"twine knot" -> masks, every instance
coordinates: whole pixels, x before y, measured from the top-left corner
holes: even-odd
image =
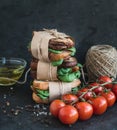
[[[58,32],[57,29],[46,29],[44,28],[43,30],[48,33],[57,38],[63,39],[67,37],[70,37],[64,33]]]

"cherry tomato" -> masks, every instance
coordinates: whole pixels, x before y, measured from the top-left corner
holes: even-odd
[[[67,104],[69,104],[73,102],[78,100],[78,97],[76,95],[72,94],[66,94],[62,95],[61,99]]]
[[[113,106],[116,100],[116,98],[115,94],[111,91],[110,90],[106,92],[102,92],[101,95],[102,96],[106,98],[108,106]]]
[[[91,88],[96,86],[98,87],[92,90],[96,95],[100,94],[103,90],[103,87],[99,85],[101,84],[95,82],[88,85],[90,86],[87,87]]]
[[[93,107],[94,114],[99,115],[103,114],[107,109],[107,100],[102,96],[96,96],[98,97],[94,97],[90,98],[89,102],[89,104],[90,102]]]
[[[103,86],[107,88],[107,89],[111,89],[112,87],[112,79],[110,77],[106,76],[100,76],[98,79],[99,83],[102,84],[108,82],[110,83],[107,84]]]
[[[112,92],[115,94],[116,98],[117,101],[117,84],[114,84],[112,88]]]
[[[79,102],[75,104],[76,109],[77,108],[79,115],[79,119],[82,120],[86,120],[90,118],[91,118],[91,117],[93,114],[93,109],[92,105],[87,102]]]
[[[59,118],[61,122],[65,124],[70,124],[68,125],[73,124],[78,120],[79,114],[76,108],[70,105],[65,105],[67,106],[62,107],[59,112]]]
[[[52,101],[49,108],[50,108],[50,112],[53,116],[58,117],[58,115],[60,108],[61,108],[66,105],[62,100],[56,99]]]
[[[84,92],[88,92],[81,98],[84,98],[86,100],[91,99],[89,98],[93,97],[93,95],[92,91],[87,91],[90,89],[86,88],[82,88],[82,89],[78,91],[77,96],[80,97]]]

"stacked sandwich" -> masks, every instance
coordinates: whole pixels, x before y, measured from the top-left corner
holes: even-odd
[[[77,60],[74,56],[76,52],[75,45],[73,39],[69,36],[54,29],[50,30],[44,29],[44,30],[36,32],[36,31],[33,32],[33,36],[30,47],[29,49],[32,55],[32,60],[30,65],[31,69],[31,75],[34,80],[32,85],[31,87],[33,91],[33,92],[32,96],[34,101],[38,103],[47,103],[55,99],[55,98],[59,98],[62,94],[69,93],[75,89],[80,85],[80,79],[79,81],[80,75],[80,68]]]

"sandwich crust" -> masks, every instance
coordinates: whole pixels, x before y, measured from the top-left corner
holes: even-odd
[[[32,99],[37,103],[42,103],[46,104],[49,103],[48,98],[46,99],[42,99],[38,96],[37,95],[34,91],[32,94]]]
[[[58,54],[53,53],[49,52],[49,57],[50,61],[57,61],[63,59],[64,60],[66,58],[70,57],[71,52],[69,51],[62,51],[62,53]]]

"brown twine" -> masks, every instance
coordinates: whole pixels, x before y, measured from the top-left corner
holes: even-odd
[[[71,37],[65,34],[66,33],[58,32],[57,29],[46,29],[44,28],[43,30],[56,38],[60,38],[63,39],[67,37]]]
[[[96,46],[92,46],[88,51],[86,55],[86,64],[85,62],[86,67],[89,80],[90,81],[95,81],[99,76],[104,75],[111,77],[115,79],[117,75],[117,52],[116,48],[113,47],[109,45],[94,45]]]

